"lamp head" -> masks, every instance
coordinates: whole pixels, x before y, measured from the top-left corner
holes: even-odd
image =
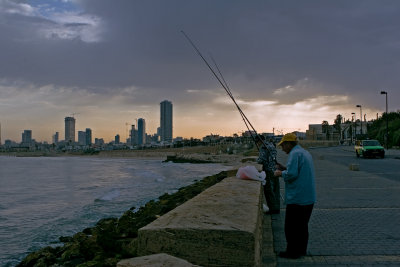
[[[387,94],[387,92],[385,91],[381,91],[380,94]]]
[[[356,105],[356,107],[361,107],[361,105]]]

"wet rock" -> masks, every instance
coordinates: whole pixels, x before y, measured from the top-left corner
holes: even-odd
[[[71,237],[60,236],[59,239],[59,241],[63,243],[72,242],[73,240],[73,238]]]
[[[184,163],[191,163],[195,164],[208,163],[217,163],[217,162],[210,160],[197,159],[192,157],[179,156],[175,155],[169,155],[171,156],[167,156],[166,160],[162,162]]]
[[[117,223],[118,219],[114,218],[106,218],[108,219],[103,219],[98,222],[93,230],[93,235],[95,236],[97,244],[104,250],[107,251],[115,251],[119,249],[116,245],[116,239],[118,238],[117,229]]]
[[[124,258],[128,258],[136,256],[137,254],[138,245],[137,238],[132,238],[130,239],[122,239],[117,241],[117,242],[121,248],[120,253],[123,259]]]
[[[59,248],[46,247],[39,250],[28,255],[22,262],[17,265],[18,267],[33,266],[38,266],[36,267],[45,266],[49,266],[55,263],[56,261],[57,255],[59,251]]]

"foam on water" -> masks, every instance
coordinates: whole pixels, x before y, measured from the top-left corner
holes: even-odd
[[[120,189],[112,189],[112,190],[108,192],[103,196],[98,199],[95,200],[106,201],[110,201],[120,196]]]

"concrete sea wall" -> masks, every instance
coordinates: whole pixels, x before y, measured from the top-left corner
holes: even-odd
[[[200,266],[261,266],[262,240],[262,224],[263,216],[262,211],[263,195],[261,183],[257,181],[243,180],[234,177],[230,177],[215,185],[149,224],[138,230],[138,254],[143,256],[154,254],[158,259],[161,252]],[[121,261],[118,266],[137,266],[138,262],[133,259]],[[137,258],[138,261],[144,258]]]

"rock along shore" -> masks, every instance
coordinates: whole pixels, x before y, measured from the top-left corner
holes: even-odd
[[[157,218],[197,195],[209,187],[219,182],[225,178],[235,174],[236,170],[232,171],[224,171],[215,175],[209,176],[191,185],[180,188],[175,194],[165,194],[159,197],[159,199],[150,201],[144,206],[133,212],[137,208],[133,207],[127,211],[119,218],[106,218],[101,220],[93,227],[87,228],[82,231],[72,236],[64,237],[60,237],[60,241],[65,245],[57,247],[46,247],[30,254],[16,266],[77,266],[81,267],[96,266],[104,267],[109,266],[115,266],[120,259],[137,257],[137,243],[138,229],[148,224]]]

